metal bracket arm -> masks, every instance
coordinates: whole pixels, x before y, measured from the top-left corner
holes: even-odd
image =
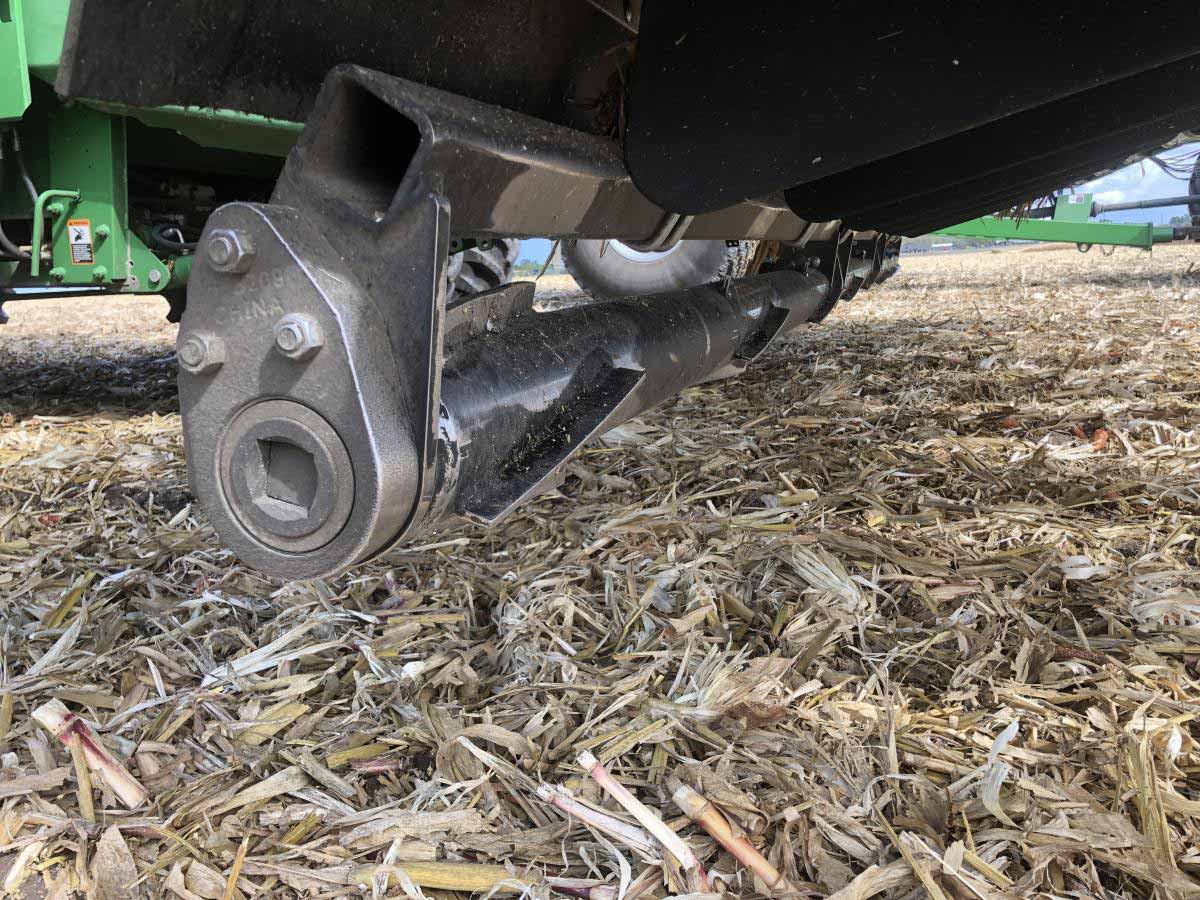
[[[332,75],[268,205],[231,204],[214,212],[201,238],[178,342],[181,403],[192,484],[223,540],[248,562],[272,574],[293,578],[328,574],[378,553],[404,537],[465,521],[493,522],[556,480],[565,462],[592,436],[707,378],[743,368],[778,335],[811,318],[829,300],[830,278],[806,267],[659,295],[549,311],[534,309],[532,284],[513,284],[445,307],[445,270],[451,222],[487,232],[584,233],[644,203],[648,235],[662,216],[630,187],[622,169],[544,139],[543,124],[515,123],[513,115],[363,70],[346,69]],[[877,258],[851,263],[852,236],[838,245],[836,272],[859,284],[878,275]]]

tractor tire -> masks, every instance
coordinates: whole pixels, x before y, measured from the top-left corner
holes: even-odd
[[[512,269],[518,257],[520,241],[512,238],[495,240],[450,255],[447,267],[447,299],[453,299],[496,288],[512,280]]]
[[[619,241],[573,240],[563,243],[562,258],[565,266],[580,287],[597,299],[613,299],[685,289],[745,274],[754,249],[754,241],[727,242],[722,240],[683,240],[667,251],[641,252]]]

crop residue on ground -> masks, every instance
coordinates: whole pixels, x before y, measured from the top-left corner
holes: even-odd
[[[907,259],[894,280],[767,352],[742,379],[697,386],[584,450],[557,492],[522,509],[497,529],[449,532],[333,579],[283,584],[256,576],[218,545],[187,489],[165,304],[140,300],[10,303],[0,345],[0,885],[19,897],[275,897],[520,895],[605,897],[682,895],[888,897],[1200,897],[1200,250],[1193,246],[1081,256],[1071,249]]]

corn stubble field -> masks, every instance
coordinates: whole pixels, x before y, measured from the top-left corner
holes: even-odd
[[[121,897],[557,896],[1114,897],[1200,897],[1200,247],[1080,255],[1068,249],[907,258],[895,279],[771,350],[742,380],[702,385],[612,433],[573,462],[563,486],[494,529],[447,532],[334,579],[280,584],[255,575],[220,547],[187,490],[165,303],[143,300],[11,304],[0,342],[0,889],[18,897]],[[683,784],[701,795],[738,838],[737,859],[687,814]],[[649,810],[639,821],[614,779]],[[578,758],[586,750],[602,764],[590,775]]]

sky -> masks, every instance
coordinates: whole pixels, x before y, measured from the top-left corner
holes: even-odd
[[[551,241],[547,239],[521,239],[518,262],[533,262],[540,266],[545,260],[550,251]]]
[[[1117,170],[1102,178],[1087,182],[1076,187],[1075,193],[1093,193],[1095,202],[1110,203],[1145,200],[1154,198],[1184,195],[1188,194],[1188,180],[1175,180],[1152,162],[1144,161]],[[1104,217],[1116,221],[1143,222],[1151,221],[1157,224],[1167,224],[1172,216],[1186,215],[1186,207],[1181,206],[1149,210],[1135,210],[1109,213]],[[1163,153],[1168,158],[1175,158],[1200,149],[1200,143],[1190,143]]]
[[[1175,180],[1152,162],[1144,161],[1117,170],[1101,178],[1076,186],[1074,193],[1093,193],[1095,203],[1113,203],[1183,195],[1188,193],[1188,180]],[[1122,211],[1107,214],[1103,217],[1113,221],[1136,222],[1152,222],[1156,224],[1168,224],[1172,216],[1186,215],[1186,206],[1155,209]],[[520,261],[529,260],[541,265],[550,249],[550,241],[543,239],[526,239],[521,242]],[[1199,142],[1180,146],[1164,153],[1169,159],[1200,150]]]

